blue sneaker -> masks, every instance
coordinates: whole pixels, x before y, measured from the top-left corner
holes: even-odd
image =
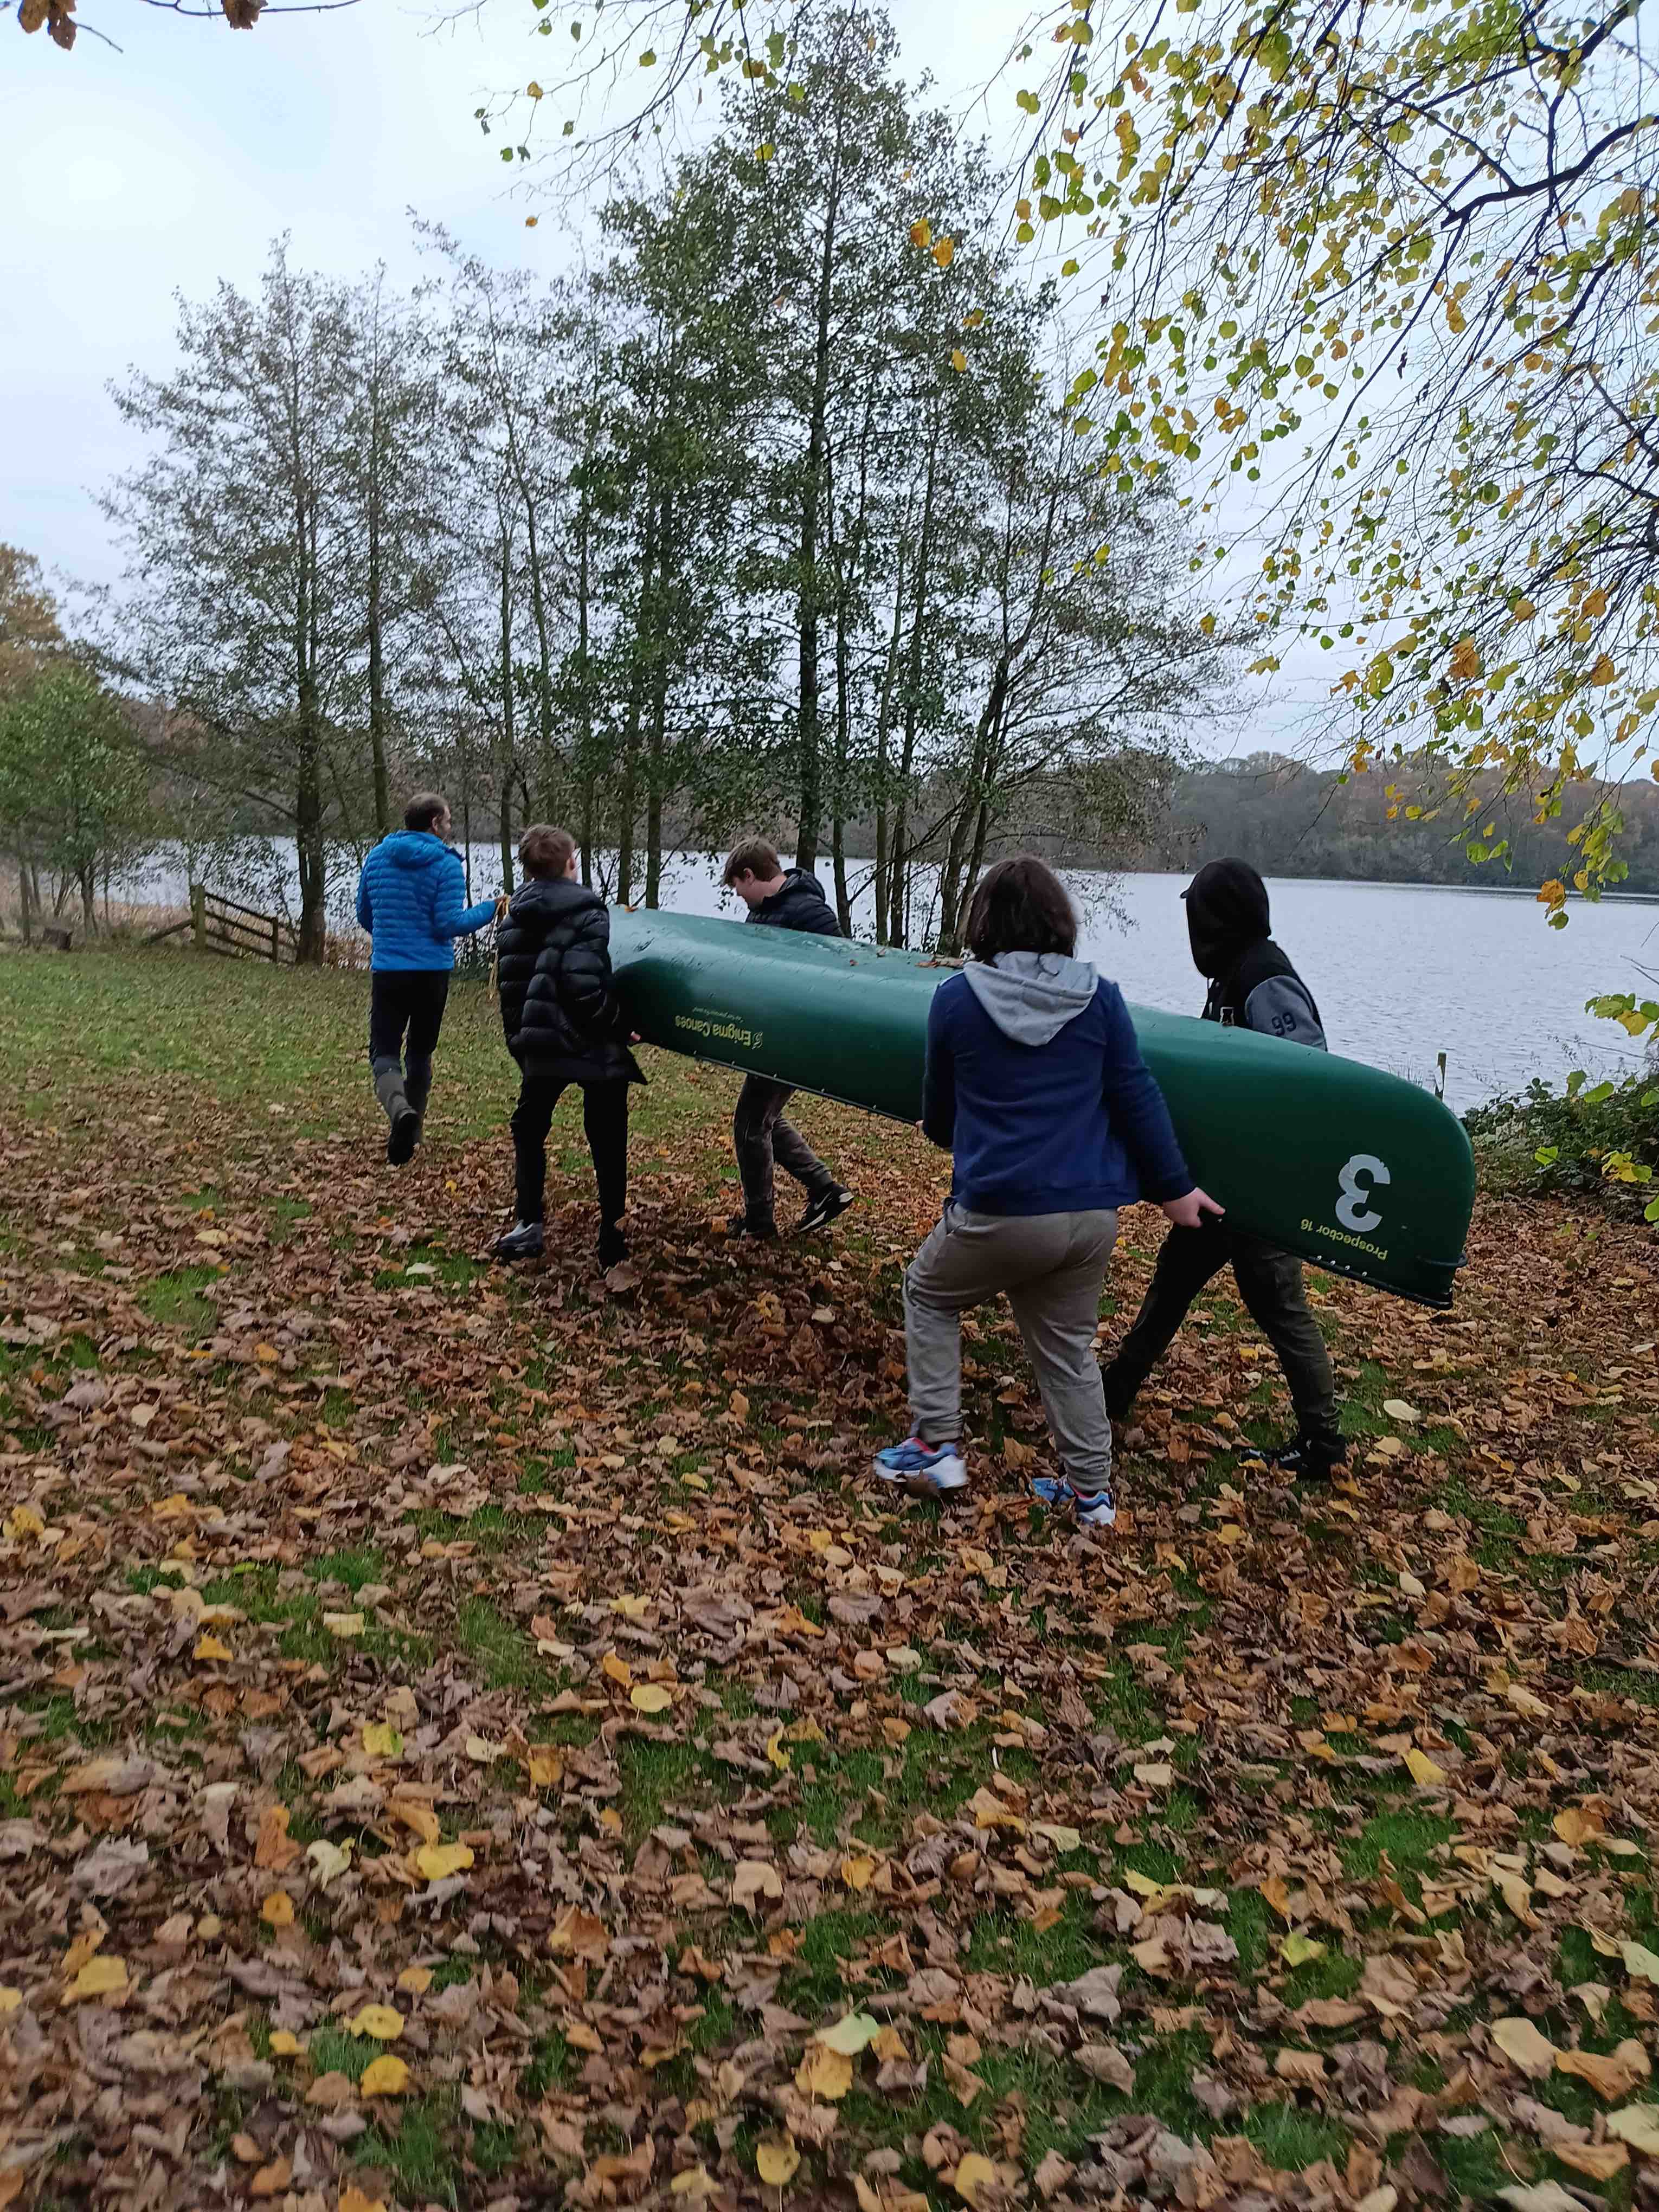
[[[900,1444],[883,1449],[873,1457],[872,1470],[880,1480],[910,1490],[919,1495],[940,1498],[966,1487],[968,1480],[966,1468],[957,1443],[933,1448],[915,1435]]]
[[[1103,1528],[1114,1526],[1116,1517],[1115,1500],[1109,1488],[1088,1493],[1077,1491],[1066,1478],[1041,1477],[1033,1479],[1030,1486],[1031,1494],[1052,1510],[1072,1506],[1080,1526]]]

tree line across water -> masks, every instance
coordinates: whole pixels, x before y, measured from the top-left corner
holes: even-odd
[[[1566,839],[1579,822],[1611,814],[1620,823],[1620,853],[1628,869],[1620,890],[1659,895],[1659,790],[1650,781],[1615,786],[1592,781],[1567,793],[1561,816],[1540,822],[1529,796],[1505,793],[1497,776],[1477,781],[1472,793],[1449,794],[1442,777],[1407,764],[1374,769],[1364,774],[1315,769],[1282,754],[1265,751],[1173,774],[1152,836],[1114,864],[1177,870],[1230,854],[1246,859],[1265,875],[1536,890],[1571,869],[1575,848]]]
[[[864,12],[827,17],[802,45],[788,86],[730,98],[729,124],[655,192],[606,206],[591,274],[556,283],[486,265],[436,229],[422,233],[430,275],[406,293],[377,272],[349,284],[303,271],[279,242],[258,290],[180,302],[175,360],[135,374],[113,396],[146,454],[104,497],[127,573],[84,628],[93,651],[30,663],[33,703],[0,718],[0,831],[46,899],[89,888],[121,833],[64,805],[75,748],[133,733],[140,767],[112,810],[202,846],[255,829],[296,841],[301,951],[320,956],[329,872],[392,824],[410,782],[441,782],[475,838],[498,840],[505,882],[526,820],[567,821],[608,893],[654,904],[673,843],[718,844],[744,824],[786,824],[802,861],[823,866],[846,920],[851,824],[873,867],[883,940],[955,939],[966,889],[1017,819],[1037,811],[1066,846],[1119,852],[1149,837],[1191,729],[1225,687],[1232,640],[1197,595],[1173,498],[1125,486],[1062,406],[1071,373],[1052,291],[1021,275],[994,218],[994,182],[981,155],[897,80],[890,32]]]

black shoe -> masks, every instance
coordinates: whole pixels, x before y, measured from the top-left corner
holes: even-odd
[[[392,1165],[404,1165],[413,1157],[422,1133],[422,1116],[406,1103],[392,1117],[386,1141],[386,1158]]]
[[[809,1233],[830,1225],[854,1203],[855,1194],[849,1188],[837,1185],[832,1185],[810,1201],[796,1227],[796,1234]]]
[[[745,1213],[738,1212],[729,1217],[726,1227],[726,1237],[731,1240],[752,1239],[759,1241],[775,1241],[778,1234],[775,1225],[770,1222],[753,1222]]]
[[[1292,1480],[1328,1480],[1336,1468],[1346,1463],[1346,1443],[1340,1437],[1308,1437],[1299,1433],[1283,1446],[1272,1448],[1261,1455],[1275,1471]]]
[[[598,1239],[597,1255],[599,1266],[607,1270],[629,1258],[629,1244],[620,1228],[613,1224],[602,1224]]]
[[[539,1221],[520,1223],[497,1240],[493,1248],[494,1257],[507,1261],[535,1258],[543,1255],[544,1246],[544,1224]]]

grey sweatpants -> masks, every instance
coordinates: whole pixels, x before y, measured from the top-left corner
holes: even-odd
[[[1042,1401],[1066,1471],[1076,1488],[1087,1492],[1110,1486],[1111,1437],[1093,1346],[1103,1280],[1116,1234],[1116,1212],[1102,1210],[1029,1216],[995,1216],[970,1212],[948,1200],[943,1217],[915,1255],[903,1279],[909,1387],[915,1432],[932,1443],[947,1443],[960,1437],[960,1316],[1006,1291],[1037,1379]]]

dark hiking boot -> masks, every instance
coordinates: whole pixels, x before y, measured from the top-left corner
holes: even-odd
[[[796,1226],[796,1234],[805,1234],[829,1226],[854,1203],[855,1194],[849,1188],[837,1185],[832,1185],[811,1199]]]
[[[406,1081],[406,1094],[409,1108],[416,1117],[415,1143],[417,1146],[424,1137],[424,1119],[430,1091],[430,1076],[425,1081],[411,1076]]]
[[[728,1240],[736,1241],[748,1238],[758,1241],[775,1241],[778,1234],[775,1223],[752,1221],[744,1212],[738,1212],[729,1217],[726,1225],[726,1234]]]
[[[544,1248],[544,1223],[536,1221],[528,1223],[517,1223],[513,1229],[498,1239],[492,1249],[495,1257],[509,1261],[541,1257]]]
[[[597,1248],[598,1262],[601,1269],[607,1270],[629,1258],[629,1244],[620,1227],[614,1224],[604,1224],[600,1227]]]
[[[421,1115],[410,1099],[402,1068],[393,1064],[381,1066],[375,1074],[375,1092],[389,1121],[386,1157],[390,1164],[401,1166],[411,1157],[418,1141],[421,1127]]]

